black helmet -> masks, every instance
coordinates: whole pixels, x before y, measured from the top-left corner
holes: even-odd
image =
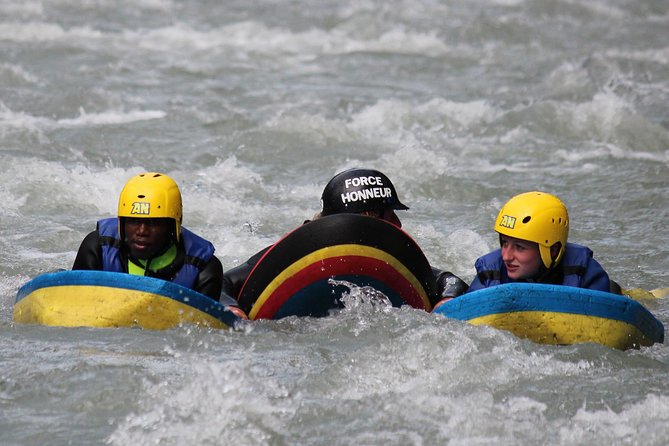
[[[394,186],[388,177],[377,170],[369,169],[354,168],[342,172],[334,176],[325,187],[322,196],[322,202],[323,208],[321,213],[323,216],[341,213],[358,213],[366,211],[376,211],[390,208],[396,210],[408,210],[409,208],[400,202]]]

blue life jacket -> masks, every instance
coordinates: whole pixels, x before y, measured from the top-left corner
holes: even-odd
[[[599,263],[593,259],[593,252],[587,247],[567,242],[565,252],[561,261],[561,268],[564,276],[561,285],[609,291],[610,283],[608,276]],[[468,291],[472,291],[476,289],[485,288],[505,283],[516,282],[507,276],[501,254],[501,249],[497,249],[479,258],[476,263],[477,276]]]
[[[200,270],[204,268],[214,254],[214,248],[212,243],[196,235],[182,226],[181,235],[185,252],[184,263],[171,282],[190,288],[194,285]],[[122,264],[121,249],[122,244],[118,231],[118,218],[107,218],[99,221],[97,225],[102,252],[102,270],[113,272],[127,272],[127,268]]]

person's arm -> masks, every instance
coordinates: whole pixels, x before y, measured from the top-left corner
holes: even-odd
[[[221,262],[216,256],[212,256],[212,257],[204,268],[199,273],[196,281],[193,286],[194,290],[203,294],[217,301],[220,301],[222,287],[223,275],[223,270]]]
[[[461,279],[459,277],[448,271],[444,271],[437,268],[432,267],[433,274],[435,275],[437,286],[437,293],[436,300],[439,301],[445,298],[453,298],[465,293],[469,286]]]
[[[73,265],[72,270],[102,270],[102,256],[99,241],[99,234],[97,230],[88,234],[83,240],[78,251]]]
[[[262,250],[255,254],[244,263],[226,271],[223,276],[223,291],[230,296],[238,300],[241,290],[249,275],[255,266],[255,265],[271,246]]]
[[[238,299],[243,285],[253,268],[253,265],[246,262],[226,271],[223,277],[223,289],[225,293],[236,299]]]

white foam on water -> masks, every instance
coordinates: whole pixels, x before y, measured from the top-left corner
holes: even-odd
[[[433,30],[424,33],[407,30],[400,27],[381,31],[377,34],[363,38],[352,35],[348,30],[336,28],[329,30],[314,28],[296,32],[286,28],[272,27],[260,22],[251,20],[224,25],[219,28],[204,31],[192,28],[188,23],[177,23],[173,26],[141,30],[125,30],[119,35],[106,36],[119,44],[136,46],[145,50],[158,51],[176,51],[233,50],[236,58],[242,58],[249,54],[266,54],[276,61],[279,55],[292,56],[294,60],[311,60],[320,55],[334,55],[365,51],[372,52],[389,52],[403,54],[415,54],[437,56],[447,52],[446,46]],[[58,26],[49,33],[55,37],[61,37],[63,33],[58,33]]]
[[[294,136],[301,135],[314,143],[309,149],[316,152],[333,140],[344,146],[356,147],[355,156],[339,167],[344,168],[371,164],[385,172],[401,184],[404,178],[411,182],[437,180],[444,175],[450,175],[470,163],[463,160],[464,150],[471,150],[472,145],[467,140],[461,141],[452,135],[464,134],[474,128],[483,127],[495,120],[499,112],[483,101],[460,103],[438,98],[419,103],[394,99],[377,101],[352,114],[347,120],[298,111],[283,112],[270,119],[267,124],[270,129]],[[492,169],[503,170],[505,166],[482,160],[483,170],[489,163]],[[396,173],[398,165],[404,166]],[[481,151],[489,151],[488,146]]]
[[[34,116],[24,112],[18,112],[10,110],[7,106],[0,102],[0,132],[5,132],[11,129],[18,129],[33,132],[37,132],[61,128],[71,128],[101,126],[125,124],[157,119],[161,119],[167,116],[166,112],[158,110],[136,110],[122,111],[112,110],[95,113],[88,113],[80,106],[77,117],[56,119],[40,116]]]
[[[33,16],[39,16],[43,14],[44,10],[44,6],[42,0],[27,0],[20,2],[2,2],[0,5],[0,11],[3,16],[15,16],[17,15],[22,17]]]
[[[609,408],[601,410],[589,410],[586,403],[574,416],[570,425],[559,430],[561,444],[588,443],[596,442],[602,444],[608,441],[615,444],[630,442],[634,443],[639,437],[643,437],[645,441],[657,444],[662,441],[669,439],[669,434],[665,428],[669,418],[669,397],[648,392],[645,398],[633,403],[626,404],[622,411],[617,412]]]
[[[346,121],[339,119],[335,119],[316,114],[309,114],[298,111],[290,114],[284,112],[269,119],[267,123],[268,128],[298,136],[302,135],[317,144],[324,145],[331,140],[337,140],[343,142],[349,141],[352,145],[355,143],[358,136],[355,131],[352,131]]]
[[[184,369],[180,380],[167,379],[156,384],[145,383],[146,394],[138,412],[129,414],[107,439],[107,444],[120,445],[182,444],[195,442],[199,444],[216,443],[222,440],[227,444],[266,444],[278,434],[285,434],[284,424],[296,413],[292,395],[279,383],[262,371],[256,372],[245,360],[216,362],[193,358],[188,362],[182,362]]]
[[[13,320],[13,309],[16,294],[20,286],[27,282],[30,278],[26,274],[11,275],[7,275],[3,273],[0,273],[0,320],[5,321]]]
[[[484,124],[494,119],[498,113],[495,109],[484,101],[474,101],[466,103],[460,103],[440,98],[434,98],[425,103],[414,104],[409,102],[395,99],[381,100],[369,106],[354,114],[349,127],[370,139],[380,139],[385,142],[396,141],[398,136],[405,140],[416,132],[437,133],[460,132],[470,127]]]
[[[140,168],[124,169],[119,168],[93,169],[80,164],[69,165],[29,157],[25,158],[8,158],[0,171],[0,179],[3,185],[0,190],[5,208],[1,225],[5,236],[0,242],[3,251],[12,255],[8,257],[7,269],[22,264],[31,271],[41,272],[70,267],[77,249],[85,234],[95,229],[97,219],[116,215],[118,197],[125,181],[135,174],[145,170]]]
[[[445,183],[460,173],[458,156],[442,148],[417,144],[415,145],[403,145],[393,150],[393,146],[388,145],[388,152],[379,158],[369,162],[370,166],[387,174],[395,186],[400,200],[411,209],[407,212],[399,212],[398,216],[403,220],[412,216],[418,206],[426,207],[439,206],[443,199],[448,200],[459,194],[455,190],[453,196],[446,194],[442,196]],[[430,205],[425,203],[425,199],[436,200]]]
[[[661,48],[657,48],[641,50],[627,51],[616,48],[616,49],[607,50],[604,54],[608,57],[616,59],[619,58],[632,60],[640,62],[650,62],[665,65],[669,65],[669,47],[663,47]]]
[[[131,110],[126,112],[110,111],[98,113],[87,113],[83,108],[79,108],[79,117],[74,118],[60,119],[55,122],[55,126],[68,128],[104,125],[114,125],[123,124],[163,118],[167,116],[167,112],[155,110]]]
[[[630,103],[624,100],[620,97],[610,92],[602,92],[595,95],[591,101],[574,105],[564,110],[565,114],[571,118],[571,124],[578,133],[584,132],[592,135],[598,138],[609,139],[613,133],[619,126],[625,118],[633,115],[633,110]]]
[[[122,0],[115,2],[114,7],[136,8],[152,10],[162,12],[170,12],[174,10],[177,4],[172,0]]]
[[[115,213],[118,197],[124,183],[135,173],[139,173],[138,167],[128,170],[117,168],[97,169],[93,170],[83,165],[67,166],[60,162],[56,163],[37,158],[8,158],[5,168],[0,171],[6,194],[5,203],[13,204],[6,208],[18,215],[35,217],[59,213],[65,203],[73,210],[91,208],[104,215]]]
[[[618,159],[641,160],[652,161],[669,165],[669,150],[659,153],[654,153],[642,151],[636,151],[626,150],[613,144],[605,144],[590,148],[582,148],[578,150],[573,150],[561,149],[556,151],[556,154],[567,162],[579,164],[583,170],[595,171],[597,165],[585,162],[586,161],[610,157]]]
[[[61,41],[66,40],[81,41],[100,39],[104,37],[104,33],[87,26],[81,27],[74,27],[67,29],[58,24],[33,21],[35,22],[4,22],[0,23],[0,40],[10,41],[20,43],[34,42],[37,43]]]
[[[344,47],[346,52],[355,52],[359,51],[374,52],[387,52],[397,54],[417,54],[423,56],[435,57],[448,53],[448,48],[438,35],[436,31],[430,31],[423,33],[412,32],[401,28],[395,28],[382,33],[375,40],[361,41],[353,41]]]
[[[436,247],[429,250],[433,251],[439,246],[446,246],[439,251],[439,255],[444,258],[442,269],[447,269],[463,279],[469,284],[474,277],[475,271],[473,266],[477,258],[487,253],[496,248],[496,246],[491,246],[487,243],[486,239],[474,231],[466,229],[456,229],[451,233],[446,235],[445,241],[438,237],[434,239],[433,244]]]
[[[376,24],[383,25],[387,21],[392,23],[403,19],[418,20],[423,20],[427,16],[442,16],[450,13],[452,8],[447,4],[430,2],[426,3],[416,2],[409,0],[397,0],[391,3],[381,2],[373,0],[359,0],[355,2],[342,2],[338,4],[336,12],[339,19],[343,22],[349,23],[349,26],[355,26],[360,29],[360,33],[365,31],[357,20],[365,20],[369,27],[370,22]]]
[[[624,18],[627,13],[626,11],[609,2],[600,0],[588,2],[581,2],[577,0],[565,0],[564,3],[571,5],[579,9],[583,9],[596,17],[603,19],[603,20],[612,19],[616,20]]]
[[[45,7],[45,3],[41,0],[26,0],[18,2],[2,2],[0,5],[0,10],[3,14],[1,16],[17,16],[24,19],[30,17],[40,18],[44,17]],[[119,0],[113,3],[115,8],[125,8],[144,9],[168,12],[174,9],[174,2],[170,0]],[[83,9],[107,6],[104,2],[81,0],[82,1],[71,2],[73,7],[79,7]]]
[[[569,132],[585,136],[599,142],[623,144],[631,150],[638,151],[660,152],[662,157],[666,156],[666,148],[669,143],[669,132],[661,126],[650,121],[645,117],[637,113],[632,104],[627,100],[609,90],[596,93],[591,101],[580,103],[562,103],[558,105],[558,116],[568,127]]]
[[[47,127],[52,120],[42,117],[35,117],[23,112],[15,112],[9,109],[5,104],[0,101],[0,134],[4,135],[8,130],[15,129],[20,129],[33,132],[38,132],[40,128]]]
[[[43,81],[38,77],[20,65],[7,63],[0,63],[0,77],[6,85],[18,84],[19,85],[43,85]],[[2,106],[1,101],[0,106]]]
[[[524,0],[493,0],[490,2],[496,5],[505,6],[511,7],[520,5],[524,3]]]

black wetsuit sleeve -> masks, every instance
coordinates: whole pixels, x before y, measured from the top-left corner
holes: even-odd
[[[99,234],[97,230],[88,234],[83,240],[78,251],[73,265],[72,270],[102,270],[102,255],[99,240]]]
[[[212,256],[212,257],[203,269],[199,273],[193,287],[194,290],[208,296],[217,301],[219,301],[221,295],[223,276],[223,270],[221,262],[216,256]]]
[[[223,279],[223,291],[234,298],[238,300],[242,288],[246,280],[256,264],[270,247],[267,247],[255,254],[244,263],[233,268],[225,272]]]
[[[467,283],[451,272],[445,271],[432,267],[432,271],[435,276],[437,284],[437,294],[431,297],[432,305],[433,305],[445,298],[453,298],[465,293],[467,291],[468,287]]]

